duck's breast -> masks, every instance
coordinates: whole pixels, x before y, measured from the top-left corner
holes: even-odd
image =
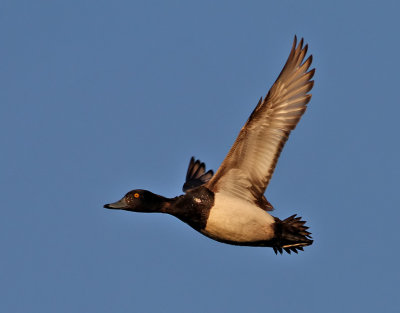
[[[202,231],[202,233],[216,240],[241,243],[262,241],[271,239],[274,235],[272,224],[274,223],[274,218],[265,211],[253,204],[239,198],[234,198],[226,194],[216,192],[215,197],[214,204],[209,213],[205,228]]]

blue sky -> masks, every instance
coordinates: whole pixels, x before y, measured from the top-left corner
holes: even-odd
[[[398,294],[400,280],[398,243],[400,155],[398,121],[400,110],[398,91],[400,36],[399,3],[394,1],[274,1],[2,1],[0,5],[0,96],[1,192],[2,204],[0,224],[0,312],[318,312],[397,312],[400,305]],[[209,168],[217,169],[260,96],[264,96],[279,73],[288,55],[295,34],[306,39],[316,67],[315,84],[309,108],[286,145],[266,194],[281,219],[298,212],[308,222],[316,242],[302,254],[277,256],[268,248],[235,247],[211,241],[171,216],[107,211],[102,204],[117,200],[130,189],[143,188],[170,197],[180,194],[188,162],[192,154],[205,162]]]

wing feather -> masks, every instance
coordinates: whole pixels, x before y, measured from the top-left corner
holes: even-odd
[[[193,156],[190,160],[186,176],[186,179],[182,189],[185,192],[202,185],[209,181],[213,175],[213,171],[211,170],[210,170],[206,172],[206,168],[205,163],[201,162],[200,160],[196,160]]]
[[[291,132],[296,126],[304,112],[312,95],[307,93],[312,89],[314,83],[311,79],[316,69],[308,70],[312,62],[312,55],[304,61],[308,48],[307,44],[303,47],[304,40],[302,38],[297,46],[297,38],[295,37],[291,51],[284,67],[265,98],[260,100],[244,126],[241,130],[235,142],[217,172],[207,184],[207,187],[214,191],[224,192],[257,204],[264,201],[263,195],[273,174],[280,154]]]

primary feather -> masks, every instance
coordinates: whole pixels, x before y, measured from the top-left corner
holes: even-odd
[[[315,69],[308,71],[312,61],[312,55],[304,61],[308,45],[303,46],[303,38],[298,45],[296,37],[286,64],[265,98],[261,99],[244,126],[226,157],[216,173],[206,185],[210,189],[214,191],[223,192],[250,202],[259,204],[264,199],[263,195],[273,174],[278,159],[283,147],[287,140],[291,131],[295,128],[305,110],[311,97],[308,93],[314,85],[312,79]]]

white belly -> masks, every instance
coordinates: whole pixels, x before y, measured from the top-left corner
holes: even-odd
[[[238,198],[234,198],[220,193],[216,193],[213,207],[210,211],[206,226],[202,233],[216,240],[239,242],[244,243],[271,239],[273,236],[273,230],[271,226],[274,222],[274,218],[265,211],[259,208],[253,204]]]

